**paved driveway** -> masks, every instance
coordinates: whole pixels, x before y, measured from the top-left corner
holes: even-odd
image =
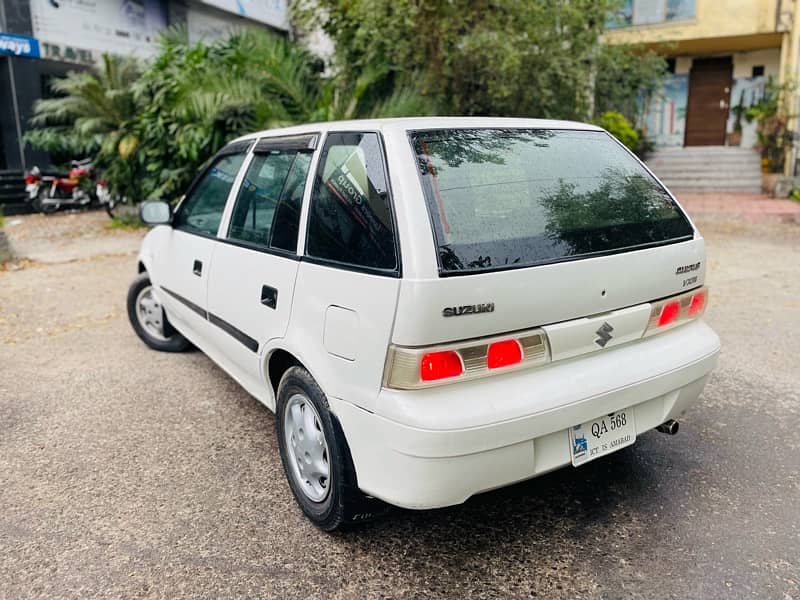
[[[716,216],[699,222],[708,238],[711,294],[708,318],[724,339],[721,360],[701,403],[689,412],[676,438],[652,432],[612,457],[471,499],[463,506],[428,512],[397,511],[384,520],[345,534],[324,535],[309,525],[295,507],[282,473],[271,415],[199,352],[171,356],[148,351],[125,322],[124,293],[133,273],[137,233],[92,257],[64,242],[66,261],[30,263],[22,270],[0,272],[0,597],[216,597],[245,596],[321,598],[408,597],[721,598],[800,598],[800,378],[797,359],[800,336],[800,225]]]

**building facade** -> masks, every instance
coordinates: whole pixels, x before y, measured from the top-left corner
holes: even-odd
[[[142,58],[153,56],[157,51],[157,37],[164,28],[174,24],[184,24],[191,41],[216,39],[243,27],[265,28],[280,34],[287,34],[289,30],[287,0],[0,0],[0,170],[25,170],[35,164],[45,166],[49,164],[49,156],[26,145],[23,137],[36,100],[49,96],[49,81],[72,70],[86,69],[97,63],[103,53],[133,54]]]
[[[761,98],[770,82],[780,84],[798,77],[798,12],[800,0],[628,0],[620,11],[611,18],[605,40],[609,43],[628,43],[643,44],[667,57],[670,71],[661,92],[649,101],[641,125],[658,147],[707,146],[733,146],[752,147],[756,141],[755,123],[748,123],[743,113],[746,109]],[[790,102],[797,107],[797,97],[792,97]]]

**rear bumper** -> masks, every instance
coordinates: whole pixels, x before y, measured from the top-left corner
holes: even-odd
[[[699,396],[719,354],[719,338],[702,320],[645,340],[541,368],[426,390],[404,391],[382,389],[378,404],[378,413],[371,413],[341,399],[329,398],[331,407],[340,421],[348,441],[362,491],[398,506],[409,508],[433,508],[461,503],[476,493],[508,485],[571,464],[568,427],[626,407],[634,412],[637,436],[670,419],[677,419]]]

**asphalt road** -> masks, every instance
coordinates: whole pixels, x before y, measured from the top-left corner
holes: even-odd
[[[266,597],[295,598],[433,597],[696,598],[800,598],[800,378],[797,359],[800,336],[800,224],[747,224],[721,218],[702,224],[709,243],[711,305],[706,317],[722,336],[724,353],[702,399],[688,414],[677,437],[651,432],[609,458],[473,498],[462,506],[427,512],[397,511],[381,521],[347,533],[328,535],[315,530],[296,508],[283,475],[275,439],[273,416],[199,352],[177,355],[153,353],[137,340],[125,320],[124,293],[134,271],[133,255],[74,256],[72,262],[29,264],[23,270],[0,272],[0,598],[55,597]]]

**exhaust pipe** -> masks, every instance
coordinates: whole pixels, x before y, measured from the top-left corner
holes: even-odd
[[[671,435],[677,434],[679,429],[679,425],[678,421],[671,419],[667,421],[656,427],[657,431]]]

